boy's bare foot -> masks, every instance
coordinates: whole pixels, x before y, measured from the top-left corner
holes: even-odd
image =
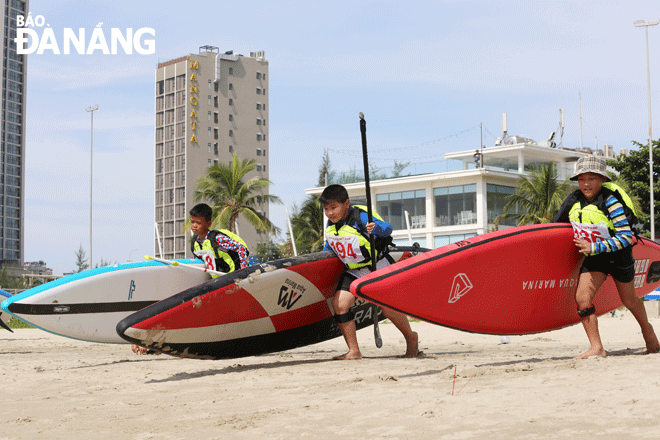
[[[607,353],[603,348],[597,349],[592,348],[586,352],[581,355],[576,357],[575,359],[586,359],[592,356],[596,356],[605,357],[607,356]]]
[[[352,352],[351,351],[339,356],[333,357],[334,360],[353,360],[362,359],[362,356],[360,352]]]
[[[416,332],[412,332],[412,334],[411,339],[406,341],[407,343],[407,350],[404,356],[406,358],[414,358],[418,357],[419,353],[418,340],[418,335]]]
[[[642,334],[644,338],[646,345],[647,349],[647,353],[658,353],[660,350],[660,344],[654,331],[652,326],[649,323],[648,328],[642,330]]]

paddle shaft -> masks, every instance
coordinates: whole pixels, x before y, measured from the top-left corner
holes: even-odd
[[[370,188],[369,171],[366,132],[366,122],[364,118],[364,114],[360,111],[360,127],[362,146],[365,184],[367,204],[368,224],[373,222],[371,198]],[[380,335],[378,317],[379,311],[376,307],[374,314],[374,335],[376,346],[380,349],[382,346],[382,339]],[[376,259],[375,238],[373,233],[369,233],[369,237],[371,250],[371,270],[372,272],[376,270]]]
[[[226,274],[223,272],[216,271],[189,264],[180,264],[176,261],[169,260],[163,259],[157,257],[145,256],[145,259],[152,260],[166,264],[176,267],[186,268],[194,270],[201,271],[205,272],[211,275],[217,275],[221,276]]]

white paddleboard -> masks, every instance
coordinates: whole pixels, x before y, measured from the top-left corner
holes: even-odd
[[[184,267],[186,265],[204,266],[200,260],[176,260],[181,264],[174,266],[153,261],[126,263],[98,268],[66,276],[59,279],[25,291],[3,301],[0,305],[4,317],[6,312],[32,325],[54,334],[91,342],[126,343],[116,332],[117,323],[127,316],[149,305],[209,280],[210,276],[205,272]]]

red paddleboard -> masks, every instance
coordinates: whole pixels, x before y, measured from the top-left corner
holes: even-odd
[[[353,282],[350,289],[357,297],[432,323],[470,332],[505,335],[528,334],[554,330],[580,322],[574,298],[582,259],[573,242],[572,226],[565,224],[542,224],[518,227],[481,235],[430,251],[386,267]],[[660,244],[643,238],[634,245],[633,254],[636,261],[635,287],[637,296],[641,297],[660,287]],[[622,305],[613,280],[610,276],[595,296],[594,303],[598,316],[611,311]]]
[[[127,341],[165,353],[185,358],[222,359],[256,355],[290,349],[324,341],[341,335],[333,317],[332,298],[344,266],[332,252],[321,252],[312,254],[272,261],[242,269],[191,288],[141,310],[123,319],[117,326],[117,333]],[[375,306],[359,299],[353,307],[356,325],[359,330],[374,323],[374,315],[383,313]],[[400,252],[408,248],[398,248]],[[409,248],[414,252],[420,249]]]

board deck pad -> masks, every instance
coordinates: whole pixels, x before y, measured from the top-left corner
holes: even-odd
[[[116,325],[123,318],[140,309],[195,285],[208,281],[210,276],[202,271],[181,267],[185,264],[204,265],[198,260],[176,260],[181,264],[176,267],[154,261],[125,263],[97,268],[66,276],[23,292],[5,300],[0,305],[2,312],[6,312],[38,328],[59,335],[92,342],[127,343],[116,334]]]
[[[333,316],[331,301],[344,266],[334,254],[326,251],[277,260],[241,269],[187,290],[128,316],[117,325],[117,333],[128,341],[171,355],[188,358],[211,359],[223,359],[257,355],[286,350],[325,341],[341,335]],[[356,325],[359,330],[373,323],[375,314],[383,320],[382,311],[376,306],[359,299],[353,307]]]
[[[576,292],[579,270],[583,257],[576,250],[571,226],[564,224],[543,224],[511,228],[477,236],[422,254],[379,270],[353,282],[350,290],[358,297],[432,323],[470,332],[505,335],[530,334],[558,329],[580,322],[574,297]],[[642,297],[660,287],[660,244],[644,238],[632,247],[636,262],[635,286],[637,296]],[[609,277],[596,295],[594,302],[598,316],[622,306],[613,278]]]

